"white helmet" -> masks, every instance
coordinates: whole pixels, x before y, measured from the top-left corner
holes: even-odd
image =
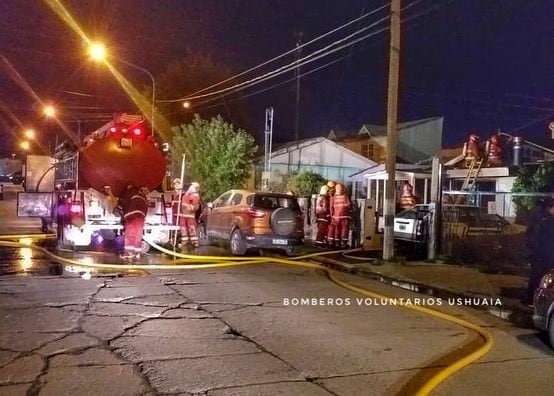
[[[190,185],[189,190],[196,192],[199,192],[200,190],[200,184],[197,182],[192,182]]]

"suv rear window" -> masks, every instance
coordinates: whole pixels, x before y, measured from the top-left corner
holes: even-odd
[[[298,203],[295,197],[283,195],[284,196],[254,194],[254,195],[247,198],[247,204],[253,202],[253,206],[256,207],[269,210],[274,210],[282,207],[286,208],[290,208],[293,210],[300,210]]]

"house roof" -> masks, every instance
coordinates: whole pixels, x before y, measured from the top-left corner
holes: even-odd
[[[272,151],[272,157],[273,159],[293,151],[316,145],[324,144],[348,154],[353,162],[354,160],[358,165],[352,164],[351,168],[361,168],[368,165],[372,166],[376,164],[376,162],[357,153],[335,142],[324,137],[316,137],[318,138],[306,139],[294,142],[290,142],[279,146]]]
[[[372,137],[386,136],[387,132],[387,125],[367,124],[363,124],[361,128],[357,131],[338,131],[331,130],[328,136],[329,139],[340,139],[358,137],[356,136],[367,134]],[[399,132],[417,125],[419,125],[434,121],[440,118],[442,118],[440,116],[432,117],[400,123],[396,124]]]
[[[365,178],[381,178],[382,175],[386,174],[386,164],[377,164],[373,166],[365,169],[348,176],[351,177],[362,175]],[[431,168],[429,166],[410,164],[400,163],[396,163],[395,167],[395,171],[404,173],[425,174],[429,174]]]

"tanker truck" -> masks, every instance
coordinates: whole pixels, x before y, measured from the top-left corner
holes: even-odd
[[[150,246],[146,241],[164,245],[171,242],[171,231],[177,232],[178,227],[171,224],[171,203],[160,188],[166,175],[166,160],[156,141],[144,128],[143,117],[134,115],[119,114],[111,121],[83,138],[79,148],[68,142],[63,143],[57,147],[54,157],[55,163],[54,190],[52,194],[52,222],[56,224],[58,246],[78,250],[120,250],[123,246],[121,214],[114,210],[114,200],[121,196],[128,186],[145,187],[150,191],[147,197],[149,209],[144,230],[143,245],[143,252],[148,251]]]

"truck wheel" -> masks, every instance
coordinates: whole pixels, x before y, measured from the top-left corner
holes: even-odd
[[[239,229],[237,227],[232,233],[230,239],[230,245],[231,253],[234,255],[244,255],[246,252],[246,245],[244,241],[241,233]]]

